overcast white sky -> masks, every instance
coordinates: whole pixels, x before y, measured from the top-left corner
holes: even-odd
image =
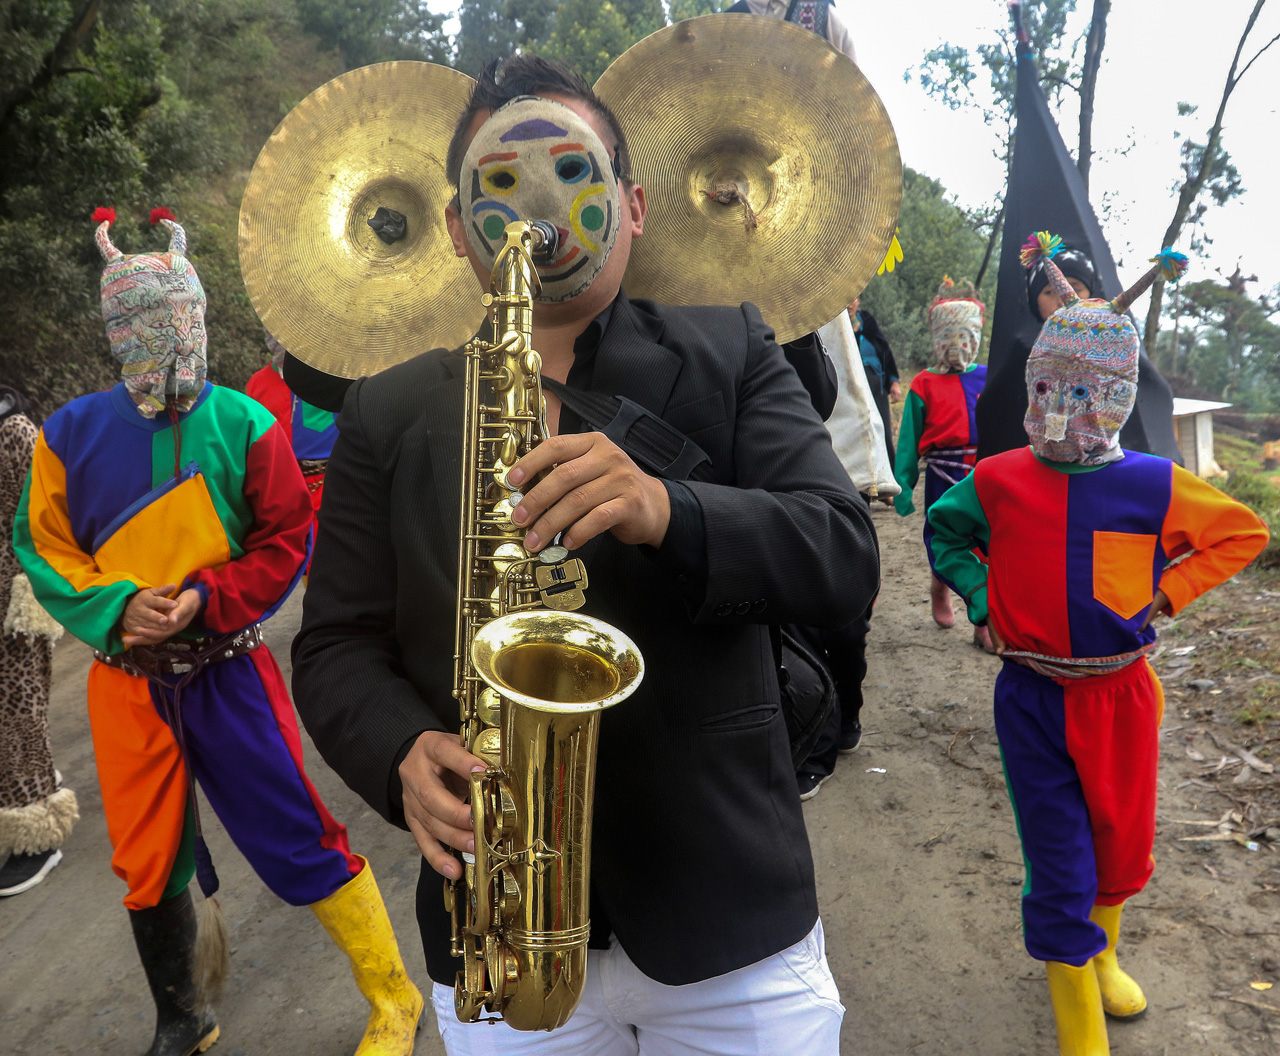
[[[1135,278],[1158,248],[1175,206],[1173,188],[1180,177],[1178,127],[1203,143],[1216,110],[1234,50],[1253,4],[1251,0],[1113,0],[1098,85],[1093,133],[1095,155],[1090,180],[1091,197],[1124,279]],[[838,0],[836,4],[854,25],[859,63],[884,100],[898,132],[904,163],[941,181],[963,205],[991,200],[1004,177],[992,153],[996,138],[976,114],[955,113],[929,99],[915,81],[903,83],[903,70],[918,65],[922,55],[944,41],[975,48],[1008,22],[1004,0],[908,0],[884,3]],[[1248,274],[1257,273],[1263,282],[1253,293],[1280,282],[1280,212],[1276,200],[1280,154],[1280,46],[1278,42],[1255,63],[1233,94],[1225,118],[1223,143],[1241,173],[1245,194],[1224,207],[1211,209],[1203,228],[1213,240],[1204,260],[1195,261],[1189,279],[1212,277],[1214,267],[1230,273],[1240,259]],[[1280,30],[1280,2],[1270,0],[1256,24],[1243,56],[1247,59]],[[1068,148],[1074,150],[1078,136],[1078,104],[1070,91],[1059,120]],[[1075,29],[1085,32],[1093,4],[1079,0]],[[1197,104],[1201,110],[1186,119],[1176,117],[1179,100]]]
[[[1177,128],[1203,142],[1211,124],[1237,42],[1254,0],[1113,0],[1097,91],[1090,193],[1124,280],[1137,277],[1158,249],[1176,202],[1173,188],[1180,177]],[[1004,0],[835,0],[853,32],[860,65],[883,99],[897,131],[904,163],[942,182],[961,205],[978,205],[992,200],[1002,188],[1003,172],[993,153],[997,141],[976,112],[954,112],[928,98],[915,78],[904,84],[903,71],[918,66],[925,53],[944,41],[976,48],[1009,22]],[[1227,112],[1223,142],[1241,174],[1246,194],[1207,215],[1203,228],[1214,241],[1203,259],[1194,261],[1189,280],[1214,276],[1215,267],[1229,274],[1238,261],[1262,279],[1254,294],[1280,282],[1280,210],[1275,199],[1280,165],[1280,46],[1278,42],[1253,66],[1234,93]],[[1280,0],[1269,1],[1251,35],[1245,60],[1280,30]],[[1078,135],[1078,104],[1070,91],[1059,119],[1066,143],[1074,151]],[[1079,0],[1072,34],[1084,34],[1093,3]],[[1200,106],[1188,119],[1176,116],[1179,100]],[[434,0],[436,10],[456,10],[456,2]],[[1178,248],[1188,250],[1185,232]]]

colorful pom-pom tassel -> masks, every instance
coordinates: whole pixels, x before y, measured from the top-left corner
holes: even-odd
[[[1025,268],[1029,269],[1042,259],[1051,259],[1063,249],[1061,236],[1052,235],[1049,231],[1042,231],[1031,234],[1022,247],[1020,253],[1020,261]]]
[[[1150,262],[1158,266],[1161,277],[1167,281],[1176,281],[1184,275],[1189,266],[1189,260],[1187,256],[1174,250],[1170,247],[1165,247],[1156,257],[1150,258]]]
[[[107,222],[108,224],[116,222],[116,212],[114,208],[104,207],[98,207],[93,213],[91,218],[93,222],[98,223]]]
[[[176,222],[177,219],[173,212],[166,207],[157,207],[152,210],[150,214],[150,222],[152,226],[156,225],[162,220],[168,220]]]

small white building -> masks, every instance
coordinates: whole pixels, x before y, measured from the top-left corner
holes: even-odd
[[[1230,403],[1181,398],[1173,398],[1173,423],[1178,444],[1187,470],[1205,479],[1227,475],[1216,462],[1214,455],[1214,438],[1213,411],[1232,407]]]

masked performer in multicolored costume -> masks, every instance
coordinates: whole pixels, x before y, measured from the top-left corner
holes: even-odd
[[[1166,249],[1137,286],[1112,301],[1080,299],[1050,260],[1058,241],[1045,233],[1025,253],[1024,264],[1042,258],[1064,305],[1050,316],[1030,353],[1026,375],[1030,401],[1025,423],[1032,445],[981,460],[972,474],[935,503],[931,511],[935,568],[967,601],[970,620],[989,624],[1005,662],[995,685],[995,720],[1027,868],[1023,899],[1024,937],[1029,954],[1046,963],[1062,1056],[1104,1056],[1108,1051],[1104,1013],[1127,1018],[1146,1010],[1146,996],[1116,962],[1116,945],[1123,903],[1143,889],[1153,870],[1158,736],[1163,709],[1163,691],[1145,655],[1157,637],[1150,621],[1156,613],[1173,614],[1247,565],[1266,543],[1268,530],[1253,512],[1166,459],[1122,450],[1117,437],[1135,402],[1140,341],[1126,310],[1161,271],[1170,280],[1185,271],[1186,258]],[[987,553],[986,565],[972,553],[975,547]]]
[[[252,375],[246,386],[245,393],[269,410],[286,433],[311,496],[312,506],[318,516],[321,503],[325,470],[337,436],[336,414],[311,405],[293,393],[283,379],[282,372],[286,349],[270,331],[264,331],[267,348],[271,353],[271,361]]]
[[[268,412],[249,397],[206,382],[205,294],[186,251],[186,234],[166,210],[152,212],[172,232],[168,252],[124,256],[107,234],[115,212],[99,209],[96,242],[107,263],[100,283],[106,331],[124,379],[112,389],[76,399],[50,417],[37,440],[32,469],[15,521],[15,546],[37,597],[62,624],[96,651],[88,686],[89,713],[115,872],[129,885],[125,903],[159,1016],[150,1056],[182,1056],[209,1048],[219,1033],[197,970],[197,918],[187,884],[196,873],[206,897],[218,888],[195,810],[193,779],[264,883],[290,905],[308,905],[351,960],[357,982],[373,1008],[359,1054],[411,1053],[423,999],[408,979],[371,870],[348,846],[345,828],[331,817],[303,770],[299,733],[281,672],[262,640],[260,627],[295,587],[310,547],[313,511],[287,439]]]
[[[931,603],[933,620],[943,629],[955,625],[949,590],[936,573],[930,541],[933,533],[927,514],[932,506],[947,490],[973,472],[977,448],[975,406],[986,380],[987,366],[975,362],[980,348],[985,309],[971,284],[945,278],[930,308],[930,328],[935,364],[914,377],[904,405],[894,471],[902,490],[893,502],[899,514],[906,516],[914,511],[913,494],[922,460],[925,466],[924,542],[931,568]],[[992,652],[986,627],[975,628],[974,644]]]

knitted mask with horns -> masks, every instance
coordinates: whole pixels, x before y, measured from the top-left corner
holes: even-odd
[[[152,210],[151,224],[163,223],[171,233],[167,252],[124,255],[110,240],[108,230],[115,217],[114,209],[98,209],[92,219],[99,221],[94,240],[107,263],[101,278],[102,313],[112,352],[120,363],[122,379],[135,398],[140,413],[149,418],[166,407],[166,399],[173,398],[178,412],[189,410],[204,389],[207,373],[207,350],[205,324],[206,297],[194,267],[185,255],[187,243],[185,230],[167,209]]]
[[[1095,466],[1123,458],[1118,436],[1136,401],[1140,338],[1127,313],[1133,301],[1150,287],[1158,275],[1174,281],[1186,271],[1188,258],[1167,248],[1151,261],[1155,265],[1135,285],[1112,300],[1081,299],[1051,259],[1061,248],[1061,239],[1044,231],[1032,235],[1022,249],[1022,263],[1029,268],[1042,260],[1050,281],[1064,303],[1047,319],[1029,355],[1026,370],[1028,409],[1023,423],[1035,454],[1049,461]]]

